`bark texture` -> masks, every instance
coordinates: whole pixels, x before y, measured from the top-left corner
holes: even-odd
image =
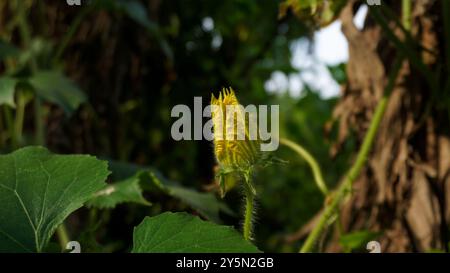
[[[379,239],[383,252],[422,252],[434,249],[447,249],[450,213],[449,201],[450,191],[450,147],[448,109],[439,107],[430,88],[421,73],[412,66],[409,61],[405,61],[392,94],[375,142],[365,168],[354,184],[352,196],[342,207],[341,220],[345,232],[361,230],[381,231],[383,235]],[[334,118],[339,121],[339,130],[338,141],[331,151],[332,155],[336,154],[349,135],[355,131],[360,144],[368,127],[376,105],[382,95],[395,57],[399,52],[387,39],[381,27],[373,22],[369,14],[363,30],[358,30],[353,23],[356,4],[352,0],[341,13],[342,29],[349,42],[350,56],[347,68],[348,82],[342,89],[342,98],[334,110]],[[424,63],[434,71],[444,59],[442,31],[441,1],[427,0],[412,1],[412,34],[423,47],[417,50]],[[401,1],[391,1],[390,6],[401,19]],[[335,239],[327,247],[327,251],[340,251],[339,246]],[[398,37],[402,39],[402,32],[390,22]],[[434,53],[428,51],[423,48],[429,49]]]

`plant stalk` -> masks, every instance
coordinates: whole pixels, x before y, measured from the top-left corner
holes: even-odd
[[[411,28],[411,0],[402,0],[402,22],[403,26],[406,30],[410,30]]]
[[[45,132],[43,118],[44,118],[43,111],[42,102],[40,98],[36,95],[33,103],[34,107],[35,117],[34,115],[35,127],[35,143],[38,145],[45,145]]]
[[[24,94],[18,91],[17,100],[16,112],[14,126],[13,144],[13,148],[15,149],[19,147],[21,143],[22,139],[22,135],[24,118],[25,113],[26,99]]]
[[[12,115],[12,110],[7,107],[9,106],[4,105],[3,107],[3,111],[5,118],[5,125],[8,131],[8,135],[9,136],[5,137],[5,142],[7,138],[10,138],[11,140],[11,146],[14,147],[15,145],[14,140],[15,142],[14,133],[15,129],[14,128],[14,123]]]
[[[64,224],[61,224],[57,229],[56,231],[60,245],[62,250],[65,250],[70,240],[68,234],[67,230]]]
[[[83,8],[83,9],[77,16],[72,23],[64,36],[61,41],[56,51],[56,53],[53,60],[55,61],[59,60],[62,55],[69,44],[69,43],[71,39],[75,34],[81,24],[88,13],[92,10],[91,5],[89,5]]]
[[[23,0],[18,0],[17,2],[19,15],[18,18],[18,24],[21,37],[23,44],[25,48],[31,48],[31,33],[27,21],[26,17],[27,11]],[[43,117],[42,104],[41,99],[35,94],[34,106],[35,116],[35,144],[40,145],[45,144],[45,138]],[[33,74],[35,74],[38,70],[38,66],[35,58],[31,55],[30,62],[30,67]]]

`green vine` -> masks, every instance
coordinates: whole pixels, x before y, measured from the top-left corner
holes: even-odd
[[[323,176],[319,165],[315,159],[306,149],[290,140],[284,138],[280,138],[280,143],[288,147],[294,151],[307,162],[311,169],[313,173],[314,179],[316,184],[322,193],[326,196],[328,195],[329,191],[323,178]]]
[[[325,207],[324,211],[319,220],[318,223],[309,235],[300,250],[301,253],[310,252],[312,251],[316,242],[325,229],[330,220],[337,210],[340,204],[351,190],[353,181],[358,177],[365,163],[372,146],[374,140],[386,108],[389,96],[393,88],[402,64],[402,58],[398,58],[394,63],[393,69],[390,75],[388,84],[386,88],[384,96],[382,97],[377,106],[369,128],[358,154],[355,162],[348,172],[345,178],[336,191],[335,194],[331,195],[331,202]]]

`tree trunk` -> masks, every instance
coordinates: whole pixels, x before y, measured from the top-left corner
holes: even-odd
[[[448,249],[448,241],[450,210],[448,199],[450,195],[450,147],[448,106],[440,107],[435,95],[421,73],[413,66],[409,60],[405,60],[389,100],[388,106],[364,170],[353,185],[353,193],[341,208],[341,222],[345,232],[362,230],[381,231],[383,235],[378,239],[383,252],[423,252],[435,249]],[[331,152],[336,154],[351,132],[356,132],[356,138],[361,143],[370,121],[377,103],[382,95],[395,57],[402,52],[395,49],[394,45],[386,39],[387,35],[378,24],[374,23],[369,13],[364,29],[360,31],[353,24],[355,2],[351,0],[341,13],[343,31],[349,42],[350,56],[347,68],[348,82],[343,88],[342,98],[335,109],[334,116],[339,122],[338,140]],[[416,49],[423,62],[431,70],[436,71],[444,58],[444,39],[437,34],[443,33],[442,1],[428,0],[412,1],[412,18],[411,33],[423,48]],[[401,19],[401,1],[385,1],[382,5],[388,5]],[[326,249],[330,251],[339,251],[339,245],[333,239]],[[391,20],[390,25],[400,39],[404,40],[401,31]],[[437,54],[432,54],[424,48],[429,49]]]

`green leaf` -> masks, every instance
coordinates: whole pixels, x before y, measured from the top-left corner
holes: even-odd
[[[48,101],[52,102],[58,105],[69,115],[79,107],[79,105],[86,101],[86,97],[84,94],[74,83],[61,73],[57,71],[41,71],[32,76],[29,80],[31,85],[35,88],[37,95]]]
[[[217,223],[221,223],[219,212],[222,211],[230,215],[234,215],[233,211],[224,203],[221,201],[212,193],[199,192],[193,189],[183,187],[176,183],[165,178],[157,172],[147,171],[149,172],[142,172],[138,174],[142,179],[146,179],[150,178],[150,180],[153,184],[153,189],[156,188],[173,197],[178,199],[190,206],[204,217]]]
[[[12,107],[15,107],[14,96],[15,92],[15,88],[17,81],[16,79],[9,77],[0,77],[0,105],[4,104],[8,105]]]
[[[130,202],[149,206],[151,203],[146,200],[143,196],[143,191],[140,185],[140,179],[137,177],[131,177],[131,178],[118,182],[109,185],[95,194],[94,198],[88,201],[86,204],[87,207],[93,207],[103,209],[109,208],[107,209],[113,208],[117,205],[121,203]]]
[[[381,235],[381,233],[379,232],[361,231],[357,231],[355,232],[349,233],[342,236],[339,240],[340,245],[345,249],[349,251],[354,250],[361,249],[365,247],[367,243],[375,239]]]
[[[198,212],[202,216],[217,223],[221,223],[219,213],[222,212],[234,216],[235,214],[229,207],[214,194],[209,192],[200,192],[194,189],[184,187],[177,182],[165,178],[160,172],[153,168],[149,167],[144,168],[136,165],[114,161],[110,161],[110,167],[113,173],[112,176],[113,180],[122,180],[131,177],[139,177],[141,187],[146,191],[150,192],[159,191],[160,193],[168,195],[183,202]]]
[[[132,253],[217,253],[233,253],[237,252],[244,253],[255,253],[260,252],[256,247],[249,242],[244,240],[241,234],[229,226],[222,226],[202,220],[186,213],[175,213],[168,212],[152,217],[146,217],[141,224],[134,229]]]
[[[230,215],[234,214],[230,209],[225,203],[219,201],[216,196],[212,193],[204,193],[193,190],[188,188],[177,186],[168,186],[169,194],[179,199],[189,205],[203,216],[206,218],[218,223],[220,223],[219,212],[222,211]]]
[[[68,215],[80,207],[96,192],[105,186],[104,182],[109,173],[107,166],[107,162],[98,160],[94,157],[85,155],[56,155],[51,153],[43,147],[26,147],[9,154],[0,156],[0,252],[41,252],[45,247],[56,229]]]

